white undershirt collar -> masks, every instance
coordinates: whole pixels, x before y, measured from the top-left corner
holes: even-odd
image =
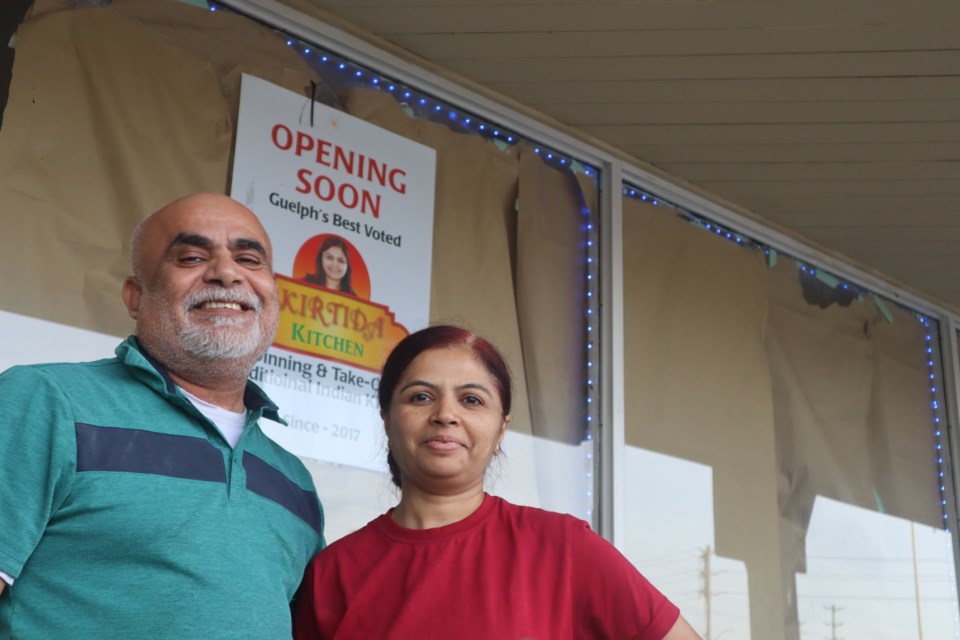
[[[247,415],[246,411],[238,412],[233,412],[199,398],[180,387],[180,391],[187,397],[198,410],[214,424],[229,444],[231,448],[235,448],[243,432],[246,422]]]

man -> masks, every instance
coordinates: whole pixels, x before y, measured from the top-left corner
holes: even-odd
[[[223,195],[197,194],[177,200],[140,223],[132,237],[133,274],[123,285],[123,298],[137,332],[118,347],[115,358],[89,363],[15,367],[0,376],[4,412],[0,427],[0,568],[8,578],[0,585],[0,638],[47,639],[275,639],[291,637],[290,604],[309,558],[322,546],[322,512],[308,472],[296,458],[265,437],[256,423],[261,416],[278,421],[277,407],[246,376],[273,340],[278,323],[278,304],[268,237],[253,212]]]

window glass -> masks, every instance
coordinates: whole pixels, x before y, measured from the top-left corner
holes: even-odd
[[[883,586],[888,568],[911,558],[910,531],[916,531],[917,557],[932,561],[931,575],[950,576],[954,562],[949,534],[943,531],[953,498],[942,398],[942,365],[936,322],[821,270],[641,192],[627,188],[624,205],[625,357],[627,464],[625,470],[627,555],[675,600],[700,633],[713,638],[823,638],[824,607],[835,607],[844,637],[916,637],[917,618],[904,622],[904,606],[931,610],[922,620],[926,637],[953,637],[955,621],[941,607],[957,612],[945,577],[938,592],[918,572],[920,588],[908,593]],[[872,625],[897,611],[901,627],[879,636]],[[874,575],[873,592],[863,583],[856,598],[852,581]],[[900,588],[914,585],[912,570],[899,572]]]
[[[220,6],[169,0],[150,3],[104,3],[64,8],[36,7],[18,34],[14,78],[4,118],[0,179],[5,228],[0,259],[14,278],[0,279],[2,311],[119,339],[133,327],[117,295],[129,264],[128,237],[140,217],[183,194],[198,191],[227,192],[242,74],[251,74],[304,96],[306,119],[312,99],[436,150],[437,166],[430,294],[430,321],[466,324],[502,349],[514,372],[514,408],[503,459],[491,474],[489,489],[518,502],[569,512],[587,520],[593,517],[593,440],[588,411],[590,346],[588,312],[593,297],[588,278],[593,253],[591,221],[597,217],[597,171],[564,154],[428,94]],[[394,504],[397,498],[384,474],[317,461],[307,461],[326,509],[328,541],[360,526]],[[52,338],[36,343],[35,360],[60,360],[59,335],[51,329]],[[359,424],[348,427],[381,430],[381,424]],[[110,68],[109,77],[88,71]]]
[[[490,339],[505,353],[514,373],[514,406],[503,453],[489,473],[487,490],[516,502],[570,513],[592,521],[594,496],[593,383],[589,369],[594,366],[596,279],[597,170],[422,91],[289,34],[274,34],[317,75],[308,90],[315,99],[390,131],[437,150],[437,175],[431,308],[431,321],[463,323]],[[307,459],[328,515],[328,541],[354,530],[394,504],[398,496],[385,474]]]
[[[952,542],[949,534],[942,529],[817,496],[806,540],[806,572],[797,575],[798,614],[803,638],[831,637],[833,633],[851,638],[953,638],[960,632],[957,622],[957,592],[953,564]]]

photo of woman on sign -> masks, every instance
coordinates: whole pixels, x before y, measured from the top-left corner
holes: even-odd
[[[307,275],[305,280],[310,283],[347,293],[351,295],[357,295],[351,285],[351,275],[349,249],[343,239],[338,236],[331,235],[325,239],[316,255],[315,273]]]

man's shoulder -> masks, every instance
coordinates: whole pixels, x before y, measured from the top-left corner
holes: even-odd
[[[72,383],[82,380],[109,376],[111,372],[123,369],[123,365],[117,357],[110,357],[92,361],[80,362],[54,362],[19,365],[15,365],[0,373],[0,378],[7,382],[20,382],[34,384],[44,379],[63,383]]]
[[[133,380],[123,364],[114,358],[87,362],[67,362],[21,365],[14,366],[0,374],[0,396],[4,408],[21,416],[34,416],[47,415],[58,407],[72,407],[76,419],[82,421],[97,421],[90,412],[96,412],[107,407],[124,406],[132,396]],[[118,404],[118,395],[126,399]]]
[[[60,395],[84,406],[100,404],[108,398],[116,395],[137,394],[149,387],[162,388],[164,383],[149,362],[138,349],[135,339],[131,337],[119,344],[114,356],[83,362],[52,362],[16,365],[0,373],[0,385],[4,390],[4,397],[18,397],[29,400],[31,394]],[[157,378],[157,382],[151,382],[152,377]]]

